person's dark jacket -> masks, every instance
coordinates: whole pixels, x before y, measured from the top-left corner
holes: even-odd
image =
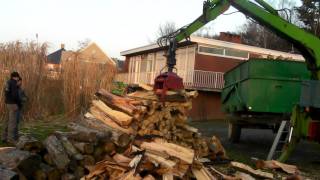
[[[22,109],[23,105],[27,102],[28,98],[26,95],[24,90],[20,87],[18,88],[19,100],[18,106],[20,110]]]
[[[11,79],[7,81],[5,88],[5,103],[8,104],[19,104],[20,102],[19,94],[19,90],[17,85],[17,81],[13,79]]]

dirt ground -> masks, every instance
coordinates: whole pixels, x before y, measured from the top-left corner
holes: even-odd
[[[273,134],[271,130],[246,129],[242,129],[241,140],[238,144],[233,144],[227,141],[227,135],[228,127],[226,122],[222,121],[208,121],[204,122],[192,122],[191,125],[195,126],[201,131],[204,136],[211,137],[213,134],[220,138],[221,141],[228,153],[229,157],[235,160],[251,164],[251,157],[255,157],[261,159],[266,159],[267,155],[272,144],[274,138],[276,134]],[[304,175],[312,179],[320,179],[320,144],[311,142],[304,141],[299,144],[294,153],[290,158],[287,163],[297,165]]]

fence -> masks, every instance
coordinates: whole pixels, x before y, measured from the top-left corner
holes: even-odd
[[[224,85],[224,79],[223,77],[224,73],[222,72],[205,71],[199,70],[192,70],[194,71],[181,72],[177,74],[184,78],[184,85],[186,88],[199,89],[219,90],[223,89]],[[116,75],[115,79],[122,82],[129,83],[143,83],[153,85],[154,83],[154,78],[160,73],[156,72],[137,72],[133,73],[121,73]]]

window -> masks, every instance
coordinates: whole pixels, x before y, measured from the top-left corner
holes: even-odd
[[[233,58],[244,59],[248,59],[249,57],[249,52],[240,50],[227,48],[219,47],[213,47],[199,46],[199,53],[203,53],[207,55],[211,55],[224,56]]]
[[[227,56],[231,56],[243,58],[248,58],[248,52],[239,50],[229,49],[225,49],[225,55]]]
[[[199,52],[202,52],[212,54],[224,55],[224,49],[220,48],[207,47],[201,46],[199,48]]]

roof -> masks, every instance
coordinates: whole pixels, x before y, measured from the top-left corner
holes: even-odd
[[[63,48],[60,49],[52,53],[47,56],[47,62],[53,64],[60,64],[61,62],[62,52],[66,50]]]
[[[263,48],[242,44],[223,41],[214,39],[210,39],[196,36],[191,36],[190,39],[191,42],[203,45],[216,46],[224,47],[229,48],[246,51],[253,53],[263,54],[268,55],[276,56],[277,57],[281,56],[285,58],[288,58],[300,61],[304,61],[304,59],[302,55],[298,54],[287,53],[285,52],[274,50]],[[124,51],[123,50],[120,54],[123,56],[125,56],[133,54],[142,53],[146,51],[154,50],[160,48],[159,44],[153,43],[155,44],[152,44],[136,48]]]
[[[100,52],[104,54],[107,59],[105,60],[108,60],[112,65],[116,65],[116,62],[105,53],[95,42],[93,42],[89,43],[86,47],[83,48],[79,51],[80,53],[85,51],[91,47],[91,46],[95,46]]]

